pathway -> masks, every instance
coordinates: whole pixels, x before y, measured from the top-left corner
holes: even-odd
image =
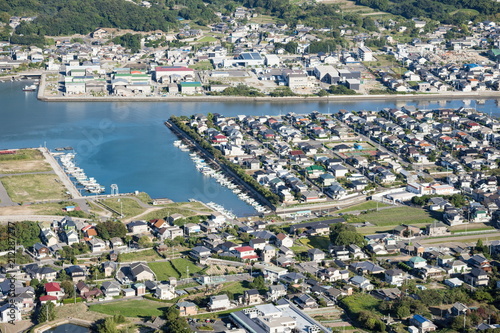
[[[39,148],[48,163],[49,163],[56,174],[59,177],[63,184],[67,189],[69,193],[73,199],[80,199],[84,197],[80,193],[76,188],[62,168],[59,164],[46,148]]]
[[[12,206],[17,205],[17,204],[12,201],[5,188],[2,183],[1,181],[0,184],[0,207]]]

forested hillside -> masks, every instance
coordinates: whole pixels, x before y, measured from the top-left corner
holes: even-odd
[[[98,27],[104,27],[130,29],[137,31],[167,30],[177,24],[179,17],[192,20],[203,25],[216,22],[218,18],[212,8],[205,6],[201,0],[184,0],[181,6],[168,6],[164,3],[160,3],[149,8],[142,7],[134,3],[121,0],[6,0],[0,0],[0,12],[5,12],[10,15],[25,16],[37,16],[36,21],[21,24],[16,30],[16,34],[31,35],[52,36],[77,34],[86,34]]]
[[[479,19],[493,19],[496,15],[500,15],[500,3],[493,0],[441,0],[443,1],[427,0],[356,0],[357,4],[367,6],[394,14],[403,16],[407,18],[420,17],[426,17],[443,23],[456,24],[463,24],[470,20]]]

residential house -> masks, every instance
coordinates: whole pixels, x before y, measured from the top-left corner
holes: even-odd
[[[191,302],[186,301],[182,301],[177,303],[176,306],[179,310],[179,315],[182,316],[190,316],[197,315],[198,311],[197,305]]]
[[[422,316],[417,314],[415,314],[410,320],[410,324],[416,326],[414,327],[418,328],[420,333],[430,332],[431,331],[435,331],[437,327],[436,326],[433,322]]]
[[[60,284],[56,282],[49,282],[51,283],[46,283],[44,286],[45,291],[48,296],[53,296],[57,297],[58,300],[62,299],[64,296],[64,292],[60,286]]]
[[[362,276],[357,275],[357,276],[352,277],[349,281],[349,283],[358,288],[363,290],[370,291],[374,289],[374,287],[371,283],[370,280]]]
[[[225,310],[229,309],[231,305],[229,299],[227,295],[224,294],[222,295],[211,296],[207,307],[209,311],[216,311]]]
[[[136,281],[155,280],[156,278],[154,273],[145,262],[138,262],[130,264],[130,270],[133,280],[134,281]]]
[[[262,297],[256,289],[251,289],[249,290],[245,290],[242,297],[241,302],[242,304],[247,305],[251,305],[258,304],[262,302]]]
[[[176,297],[175,288],[173,285],[169,284],[160,284],[156,287],[154,296],[162,300],[170,300]]]
[[[466,274],[463,276],[464,282],[476,287],[481,286],[487,286],[489,282],[489,277],[487,273],[483,270],[479,268],[473,268],[470,273]]]
[[[385,282],[386,282],[392,285],[401,286],[407,278],[408,277],[406,273],[400,269],[391,269],[385,271]]]
[[[311,261],[319,262],[325,259],[325,253],[322,251],[318,249],[312,248],[314,249],[309,249],[307,252],[308,256]]]
[[[287,295],[286,287],[281,284],[277,284],[279,285],[273,285],[269,286],[268,293],[267,291],[266,298],[267,300],[273,302]]]
[[[112,280],[114,281],[107,281],[103,282],[101,288],[103,292],[106,297],[112,297],[119,296],[121,291],[121,289],[120,284],[116,281]]]

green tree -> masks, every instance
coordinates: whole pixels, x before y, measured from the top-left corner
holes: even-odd
[[[259,275],[250,283],[250,288],[259,290],[265,290],[266,288],[266,286],[265,281],[263,276]]]
[[[192,332],[186,320],[179,315],[179,310],[175,306],[171,306],[166,310],[165,315],[166,321],[165,325],[164,332],[169,333],[190,333]]]
[[[357,232],[355,228],[351,225],[339,223],[332,226],[330,232],[330,239],[333,244],[338,245],[344,245],[346,246],[351,244],[355,244],[361,247],[364,246],[364,239],[362,235]]]
[[[398,318],[403,319],[409,317],[411,314],[410,309],[409,307],[405,305],[400,305],[402,306],[398,306],[396,310],[396,314]]]
[[[332,85],[329,87],[329,91],[331,94],[340,95],[355,95],[356,93],[357,92],[351,89],[350,89],[343,85]]]
[[[66,281],[62,281],[61,284],[62,289],[64,289],[66,297],[68,298],[72,298],[75,297],[75,291],[73,282],[70,280],[64,280]]]
[[[151,246],[151,244],[150,240],[148,236],[141,236],[138,241],[138,245],[142,248],[146,248]]]
[[[43,323],[49,321],[51,321],[55,319],[55,306],[53,302],[49,301],[41,306],[38,313],[37,318],[38,323]]]
[[[117,325],[113,317],[108,317],[98,324],[97,329],[98,333],[118,333]]]

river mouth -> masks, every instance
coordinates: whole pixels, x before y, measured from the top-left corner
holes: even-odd
[[[45,331],[42,332],[44,333],[87,333],[91,332],[89,328],[69,323],[65,324],[63,324],[49,329]]]

